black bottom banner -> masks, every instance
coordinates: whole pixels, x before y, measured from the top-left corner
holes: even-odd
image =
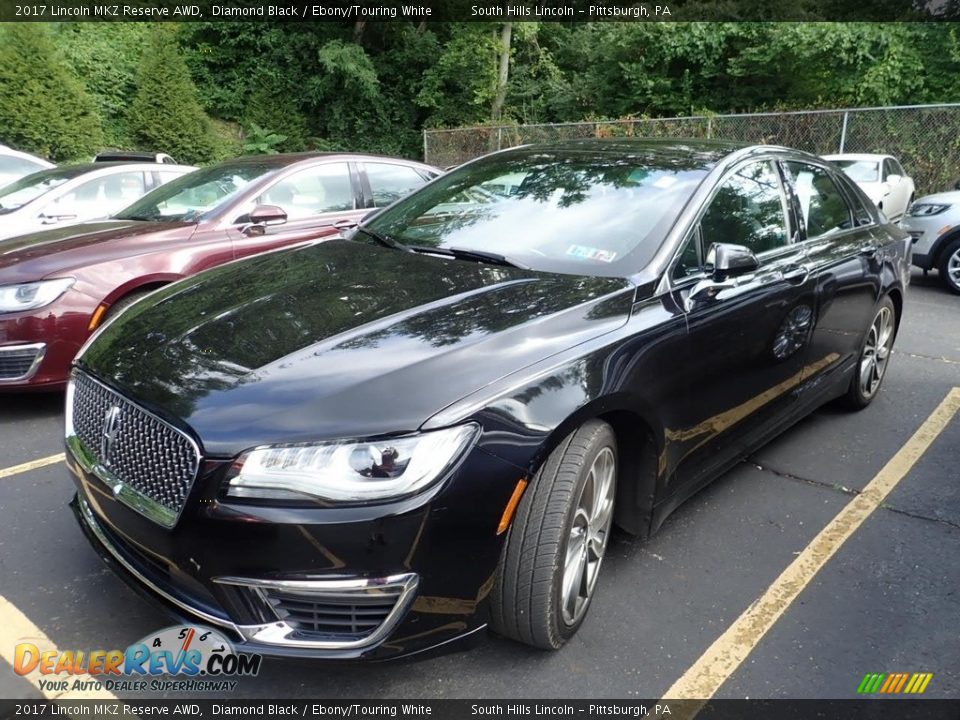
[[[24,701],[0,700],[0,718],[146,718],[150,717],[209,718],[249,717],[264,718],[407,718],[426,717],[444,720],[462,720],[466,718],[539,718],[562,717],[603,718],[669,718],[673,720],[870,720],[960,720],[960,700],[885,699],[867,700],[712,700],[707,702],[686,700],[444,700],[390,701],[301,699],[297,700],[65,700]]]

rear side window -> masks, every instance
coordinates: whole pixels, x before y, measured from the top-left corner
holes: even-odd
[[[388,205],[404,196],[425,183],[424,179],[417,171],[410,167],[401,165],[382,163],[364,163],[362,166],[366,173],[373,196],[373,204],[376,208]]]
[[[901,176],[905,175],[904,171],[902,167],[899,162],[895,159],[890,159],[889,161],[891,173],[901,175]]]
[[[807,238],[814,238],[842,231],[853,227],[851,210],[845,198],[829,173],[820,167],[797,162],[787,162],[786,167],[791,176],[795,191],[800,201],[803,219],[807,230]]]

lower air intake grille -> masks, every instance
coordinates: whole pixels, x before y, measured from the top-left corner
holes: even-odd
[[[26,379],[35,368],[35,364],[44,349],[44,345],[39,344],[35,345],[15,346],[0,349],[0,380],[15,380]]]
[[[321,595],[302,591],[281,590],[272,588],[265,591],[265,595],[279,618],[303,634],[330,636],[338,636],[344,639],[360,639],[373,633],[386,621],[399,600],[404,588],[399,586],[338,592],[326,591]]]

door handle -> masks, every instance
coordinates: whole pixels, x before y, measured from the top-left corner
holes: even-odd
[[[801,284],[806,281],[810,274],[810,271],[808,267],[803,265],[791,266],[782,272],[782,279],[793,284]]]
[[[355,220],[341,220],[333,223],[332,224],[333,227],[339,230],[344,230],[353,228],[358,226],[359,221]]]

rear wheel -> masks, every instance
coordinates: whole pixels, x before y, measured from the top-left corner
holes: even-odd
[[[591,420],[566,438],[551,454],[535,476],[522,499],[507,537],[491,598],[491,623],[495,632],[515,640],[544,649],[558,649],[574,635],[584,620],[592,598],[612,527],[617,473],[617,451],[615,433],[606,422]]]
[[[889,296],[883,296],[862,344],[857,366],[844,402],[851,409],[858,410],[867,407],[877,395],[888,365],[896,333],[896,309]]]
[[[941,255],[941,259],[938,268],[940,277],[948,289],[953,293],[960,294],[960,239],[957,239],[945,248]]]

